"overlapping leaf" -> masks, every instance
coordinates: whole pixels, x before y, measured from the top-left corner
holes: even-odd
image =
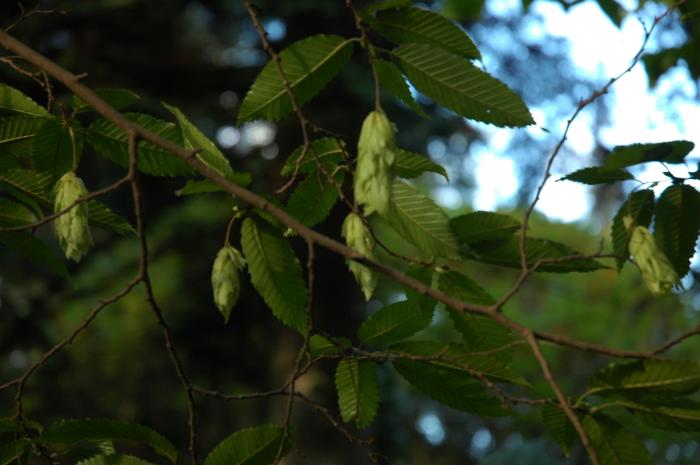
[[[661,397],[651,400],[643,397],[635,400],[624,399],[615,401],[615,405],[623,406],[632,413],[640,420],[650,426],[655,428],[673,431],[691,432],[700,431],[700,404],[692,400]]]
[[[652,219],[654,208],[654,194],[652,189],[646,189],[631,193],[615,215],[612,228],[612,239],[613,249],[615,253],[618,270],[621,270],[624,264],[630,256],[629,249],[630,234],[624,222],[624,218],[628,217],[632,220],[634,225],[648,227]]]
[[[135,456],[119,454],[112,454],[108,455],[96,455],[81,461],[76,465],[153,465],[152,463]]]
[[[29,158],[32,154],[32,140],[35,134],[38,130],[47,120],[28,116],[12,116],[8,117],[0,118],[0,159],[2,159],[1,166],[11,160],[5,160],[9,157],[20,158]]]
[[[139,96],[133,92],[127,89],[113,88],[99,88],[94,89],[94,93],[115,109],[119,111],[135,103],[140,100]],[[79,97],[74,95],[72,98],[72,105],[73,109],[76,113],[80,113],[93,110],[94,109]]]
[[[344,142],[335,138],[330,137],[313,140],[305,154],[303,160],[300,162],[299,173],[309,173],[317,170],[317,163],[320,163],[326,170],[333,171],[343,158],[344,150]],[[287,159],[281,172],[282,176],[288,176],[295,173],[297,161],[303,152],[303,146],[299,146]]]
[[[8,465],[12,463],[20,463],[18,459],[29,447],[31,443],[27,438],[18,438],[16,434],[0,434],[0,465]]]
[[[425,156],[402,149],[396,150],[396,156],[391,170],[398,176],[405,178],[415,178],[426,172],[433,172],[442,176],[449,182],[448,175],[445,168]]]
[[[281,52],[279,56],[284,74],[299,106],[311,100],[332,79],[348,60],[352,52],[352,42],[340,36],[334,35],[316,35],[296,42]],[[262,70],[243,100],[238,117],[239,123],[259,118],[271,120],[279,120],[291,112],[292,106],[283,81],[279,74],[276,63],[270,61]]]
[[[399,68],[394,63],[384,60],[378,59],[373,61],[372,65],[382,87],[399,99],[411,109],[420,115],[427,118],[428,116],[421,107],[415,100],[412,95],[404,76]]]
[[[695,247],[700,229],[700,193],[690,186],[686,185],[672,185],[662,193],[657,202],[654,224],[654,232],[655,238],[660,247],[669,259],[679,276],[683,276],[688,272],[691,258],[695,251]]]
[[[32,223],[37,220],[33,212],[23,205],[6,198],[0,196],[0,227],[10,227],[19,226]]]
[[[653,161],[658,161],[666,163],[682,163],[686,155],[690,153],[694,147],[694,143],[687,141],[681,140],[676,141],[657,143],[635,144],[624,146],[617,146],[607,157],[604,163],[603,167],[607,169],[615,169]]]
[[[327,178],[325,174],[318,172],[312,172],[297,186],[289,199],[287,206],[287,212],[308,227],[312,227],[324,220],[329,214],[339,198],[338,186],[342,186],[345,173],[339,170],[333,177],[333,183]]]
[[[338,402],[341,416],[346,423],[354,422],[360,428],[367,428],[374,420],[379,404],[379,392],[377,367],[374,362],[360,361],[353,359],[344,359],[338,364],[335,375],[335,383],[338,396]]]
[[[611,418],[603,415],[587,416],[583,417],[582,424],[591,441],[600,461],[601,465],[654,465],[645,446],[639,439]]]
[[[83,134],[79,123],[73,119],[70,123],[57,119],[49,119],[39,128],[32,140],[32,159],[35,170],[52,174],[52,183],[57,180],[79,162],[83,149]]]
[[[509,215],[505,215],[487,211],[478,211],[459,216],[451,219],[450,225],[460,242],[468,244],[484,241],[496,241],[510,238],[521,226],[519,221],[515,218]]]
[[[206,458],[204,465],[273,465],[284,437],[284,429],[278,426],[270,425],[262,425],[237,431],[218,444]],[[290,443],[286,440],[283,449],[283,456],[289,448]]]
[[[545,404],[542,408],[541,414],[543,423],[547,432],[562,448],[566,456],[570,456],[572,444],[576,438],[576,431],[566,414],[559,406],[550,404]]]
[[[30,234],[23,232],[5,232],[0,234],[0,244],[4,245],[13,251],[29,259],[38,265],[47,269],[60,276],[67,277],[68,271],[64,263],[45,242]]]
[[[657,394],[661,393],[686,394],[694,392],[700,388],[700,364],[694,361],[666,360],[650,359],[618,364],[612,364],[599,372],[590,382],[591,391],[600,395],[613,395],[634,393],[638,395],[643,394]]]
[[[248,270],[251,276],[252,283],[271,309],[274,315],[285,324],[303,333],[307,331],[306,312],[307,294],[302,275],[301,266],[290,245],[275,229],[268,225],[251,219],[246,219],[243,224],[241,241],[244,254],[248,264]]]
[[[427,309],[421,306],[419,302],[407,300],[393,303],[380,309],[365,320],[358,330],[358,337],[363,343],[371,345],[379,345],[393,343],[410,336],[423,329],[431,323],[433,316],[433,309]]]
[[[617,168],[589,167],[573,172],[561,178],[561,181],[567,180],[581,183],[589,185],[610,184],[616,182],[634,179],[632,175],[627,171],[623,169]]]
[[[405,44],[397,48],[393,52],[407,76],[417,89],[440,104],[467,118],[500,126],[526,126],[534,122],[523,100],[504,84],[476,67],[461,57],[439,48],[426,44]]]
[[[33,100],[18,90],[11,87],[5,84],[0,84],[0,108],[34,117],[46,118],[51,117],[51,114],[43,107],[39,105]]]
[[[123,217],[113,212],[111,209],[101,202],[94,200],[88,201],[88,220],[90,224],[96,227],[122,235],[126,235],[134,233],[135,231],[131,224]]]

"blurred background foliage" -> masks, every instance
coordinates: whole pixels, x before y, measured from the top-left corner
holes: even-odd
[[[255,192],[268,193],[284,184],[279,172],[286,157],[302,141],[294,117],[275,125],[264,122],[235,126],[237,106],[266,58],[240,0],[131,0],[41,0],[39,7],[64,9],[67,13],[31,17],[16,28],[14,34],[76,73],[86,72],[90,87],[127,87],[143,97],[134,109],[170,119],[159,101],[175,104],[223,148],[237,170],[253,172]],[[229,393],[265,390],[282,384],[292,366],[300,338],[276,322],[247,281],[229,324],[225,326],[211,299],[210,266],[224,238],[230,202],[223,194],[177,198],[181,181],[147,177],[144,186],[156,293],[192,380],[199,386]],[[148,424],[186,448],[185,399],[169,363],[159,330],[138,290],[107,309],[84,335],[30,379],[25,404],[30,417],[47,424],[61,417],[110,417]],[[507,315],[534,327],[624,349],[646,349],[700,322],[697,269],[685,281],[686,293],[653,299],[630,264],[620,274],[613,270],[577,275],[537,275],[507,307]],[[579,70],[568,53],[568,42],[543,30],[536,38],[527,32],[533,23],[545,25],[535,8],[543,2],[567,10],[594,3],[617,27],[634,15],[623,8],[663,11],[664,6],[651,2],[512,0],[446,0],[421,4],[439,10],[465,26],[483,52],[485,67],[518,91],[529,105],[547,109],[537,123],[558,129],[578,100],[606,80]],[[378,451],[395,458],[397,463],[509,465],[586,463],[578,448],[568,460],[544,433],[536,409],[521,407],[516,417],[487,420],[447,409],[420,396],[387,369],[382,372],[382,403],[378,420],[370,431]],[[93,304],[121,287],[135,273],[138,258],[136,240],[95,231],[96,248],[78,265],[70,264],[72,279],[66,282],[1,249],[0,372],[4,381],[13,378],[74,327]],[[430,155],[448,167],[451,192],[438,178],[425,175],[417,183],[439,199],[459,196],[460,202],[440,202],[452,206],[451,215],[472,210],[479,183],[475,148],[482,150],[492,133],[420,100],[434,119],[422,119],[388,96],[382,105],[398,126],[400,146]],[[319,249],[314,311],[317,325],[330,333],[353,338],[357,326],[369,313],[401,297],[403,290],[383,281],[377,298],[367,305],[341,259]],[[357,52],[350,66],[307,107],[310,119],[354,145],[361,121],[372,106],[373,88],[365,57]],[[314,33],[357,34],[344,2],[323,0],[261,1],[257,2],[273,45],[278,49]],[[700,72],[700,0],[688,0],[658,34],[676,37],[668,48],[660,40],[642,61],[651,87],[679,66],[686,71],[697,95]],[[619,187],[592,190],[590,212],[575,223],[560,223],[538,213],[531,228],[534,235],[553,238],[584,251],[594,251],[607,234],[611,218],[624,195]],[[202,450],[208,450],[237,428],[283,420],[283,399],[228,403],[200,398],[199,423]],[[543,169],[543,162],[560,131],[515,131],[503,151],[516,165],[517,188],[500,207],[517,214],[532,196]],[[299,446],[306,460],[291,456],[285,463],[364,464],[367,457],[302,404],[294,414]],[[549,347],[545,349],[566,392],[579,392],[594,371],[608,362],[602,357]],[[697,437],[655,433],[646,443],[658,464],[697,464],[700,460]],[[299,389],[335,408],[332,365],[320,365],[299,380]],[[507,291],[516,274],[468,262],[464,270],[496,296]],[[90,189],[105,185],[119,175],[113,165],[99,156],[86,156],[78,169]],[[602,157],[607,148],[599,132],[609,121],[613,101],[606,97],[596,103],[588,120],[595,143],[584,159]],[[550,395],[528,350],[522,350],[515,365],[541,395]],[[45,103],[41,88],[2,67],[0,79]],[[345,212],[338,206],[319,230],[337,237]],[[113,209],[131,218],[126,190],[104,199]],[[675,357],[697,358],[700,343],[694,339],[672,351]],[[446,315],[438,311],[432,330],[453,338],[454,332]],[[0,3],[3,27],[19,15],[17,4],[9,0]],[[68,107],[70,95],[57,86],[58,112]],[[11,392],[1,393],[2,408],[11,409]],[[49,239],[52,232],[47,226],[36,233]],[[297,251],[303,258],[306,247],[299,240]],[[582,155],[565,149],[564,159]],[[499,15],[505,3],[513,14]]]

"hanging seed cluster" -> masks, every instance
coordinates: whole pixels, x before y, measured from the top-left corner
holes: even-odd
[[[638,267],[647,286],[654,295],[659,296],[669,293],[679,281],[679,277],[667,257],[659,248],[653,236],[646,227],[639,226],[634,226],[631,231],[628,248]]]
[[[345,239],[348,246],[368,258],[375,259],[374,252],[375,242],[369,231],[359,216],[351,212],[345,219],[342,226],[342,235]],[[361,287],[367,301],[370,299],[377,284],[378,277],[376,273],[365,266],[353,261],[348,261],[348,267]]]
[[[211,277],[214,301],[227,323],[233,308],[237,302],[240,294],[240,286],[239,271],[245,268],[246,262],[240,252],[234,247],[228,245],[220,249],[215,259]]]
[[[82,202],[57,218],[54,223],[56,236],[66,257],[77,262],[88,252],[93,243],[88,223],[88,203]],[[55,213],[61,212],[72,205],[80,198],[86,196],[88,192],[82,180],[73,171],[69,171],[58,180],[55,187],[56,194],[54,208]]]

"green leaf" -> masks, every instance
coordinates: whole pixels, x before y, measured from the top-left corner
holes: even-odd
[[[294,43],[280,53],[279,56],[284,74],[299,106],[303,105],[314,97],[333,78],[349,59],[353,48],[352,42],[338,35],[315,35]],[[262,70],[243,100],[238,117],[238,123],[260,118],[271,120],[280,120],[292,111],[292,106],[283,82],[279,74],[276,63],[270,61]]]
[[[583,419],[582,424],[591,441],[600,461],[601,465],[654,465],[645,446],[639,439],[611,418],[604,415],[596,415],[592,416],[586,415]]]
[[[333,172],[337,165],[343,160],[344,152],[344,141],[329,137],[313,140],[311,143],[300,165],[299,173],[310,173],[317,170],[317,161],[329,171]],[[281,171],[281,175],[286,176],[294,174],[296,167],[296,162],[303,152],[303,146],[299,146],[287,159]]]
[[[88,141],[98,153],[110,159],[122,167],[128,167],[128,137],[125,132],[111,122],[104,119],[99,119],[92,123],[88,129]],[[139,171],[158,176],[173,176],[189,174],[192,170],[187,163],[165,150],[150,142],[140,139],[137,144],[138,166]],[[133,122],[158,135],[182,147],[182,134],[178,127],[172,123],[157,119],[145,114],[127,113],[126,117]]]
[[[635,178],[627,171],[622,169],[612,169],[601,167],[587,167],[573,172],[559,179],[559,181],[567,180],[590,185],[609,184],[619,181],[631,180]]]
[[[37,130],[32,143],[32,156],[34,167],[39,171],[50,173],[52,177],[52,183],[56,181],[64,174],[73,168],[75,162],[79,162],[83,149],[84,139],[80,123],[75,120],[68,122],[57,119],[49,119]]]
[[[29,224],[37,220],[33,212],[23,205],[3,197],[0,197],[0,227],[11,227]]]
[[[371,23],[371,27],[388,39],[397,44],[417,43],[428,44],[445,50],[463,58],[480,59],[481,56],[476,46],[469,36],[459,27],[441,15],[425,9],[413,7],[383,11],[377,15],[376,20]]]
[[[603,369],[591,379],[589,386],[592,394],[604,395],[633,394],[639,395],[660,394],[672,394],[676,395],[692,393],[700,388],[700,364],[694,361],[662,360],[650,359],[618,364],[614,363]]]
[[[186,182],[185,186],[175,192],[177,196],[191,195],[207,193],[222,192],[226,192],[223,188],[211,180],[205,179],[201,179],[195,180],[191,179]],[[226,179],[238,185],[245,187],[249,185],[252,180],[250,173],[236,173],[233,174],[226,177]]]
[[[444,167],[434,162],[425,156],[402,149],[396,150],[396,156],[391,170],[398,176],[405,178],[415,178],[426,172],[433,172],[442,176],[448,181],[450,180]]]
[[[428,256],[454,257],[458,255],[458,244],[449,226],[449,221],[443,210],[413,187],[399,180],[394,180],[392,188],[392,195],[390,208],[386,218],[393,228]]]
[[[556,260],[552,262],[538,266],[537,271],[562,273],[573,272],[587,272],[607,268],[597,261],[589,258],[574,258],[561,261],[567,257],[580,256],[579,252],[563,244],[550,240],[527,237],[525,244],[525,249],[528,266],[532,266],[539,260]],[[485,241],[474,244],[475,253],[469,257],[477,261],[509,268],[520,269],[520,241],[519,236],[512,236],[504,241]]]
[[[700,404],[691,400],[685,399],[673,399],[663,396],[649,403],[648,399],[642,398],[635,401],[627,399],[616,401],[615,404],[624,407],[632,413],[642,422],[654,428],[672,431],[687,432],[691,432],[700,431]]]
[[[60,421],[50,428],[36,440],[43,444],[66,444],[70,445],[84,441],[121,440],[133,441],[150,447],[153,451],[175,463],[177,462],[177,452],[173,444],[161,434],[152,429],[142,425],[115,420],[105,419],[69,419]]]
[[[329,181],[325,174],[318,172],[312,172],[297,186],[288,201],[287,208],[287,212],[292,216],[308,227],[312,227],[323,221],[332,210],[339,198],[338,186],[342,186],[345,174],[342,170],[333,175],[334,185]]]
[[[549,404],[545,404],[542,409],[541,414],[543,423],[547,432],[561,447],[567,457],[571,454],[571,450],[573,443],[577,436],[575,429],[563,410],[557,405]]]
[[[275,229],[266,224],[257,222],[251,219],[246,219],[243,224],[241,241],[244,254],[248,264],[248,269],[253,284],[277,318],[287,325],[305,334],[307,330],[307,317],[306,313],[307,293],[302,276],[301,266],[290,245]]]
[[[341,416],[346,423],[354,422],[358,428],[365,428],[371,425],[376,415],[379,404],[378,370],[375,363],[353,359],[343,359],[338,364],[335,375],[335,383],[338,396],[338,402]]]
[[[394,303],[384,307],[367,318],[358,329],[357,335],[364,344],[373,345],[380,345],[393,343],[410,336],[423,329],[431,323],[433,316],[433,309],[427,310],[417,302],[408,300]]]
[[[45,206],[52,206],[52,197],[50,193],[52,185],[52,179],[51,174],[21,169],[16,169],[0,173],[0,186],[23,202],[26,197]]]
[[[682,277],[689,272],[690,258],[694,255],[695,247],[700,229],[700,193],[690,186],[686,185],[673,185],[666,189],[660,196],[657,202],[654,226],[654,236],[659,246],[671,262],[678,275]]]
[[[482,71],[463,58],[441,49],[425,44],[405,44],[397,48],[393,52],[409,79],[419,91],[444,106],[467,118],[500,126],[524,126],[535,123],[522,99],[503,83]]]
[[[206,458],[204,465],[273,465],[284,437],[284,428],[272,425],[262,425],[237,431],[218,444]],[[286,440],[283,449],[283,456],[289,448],[290,443]]]
[[[127,89],[113,88],[100,88],[94,89],[94,93],[116,110],[120,111],[140,100],[140,96]],[[76,113],[80,113],[95,110],[79,97],[75,95],[72,98],[72,108]]]
[[[228,160],[213,142],[204,135],[197,127],[193,125],[181,111],[177,108],[162,102],[160,103],[177,118],[182,133],[186,148],[191,149],[199,148],[200,152],[195,157],[219,174],[231,180],[241,176],[245,181],[242,184],[248,185],[252,179],[249,173],[235,173]]]
[[[651,221],[654,210],[654,192],[650,189],[646,189],[631,193],[615,215],[612,228],[612,242],[617,264],[618,271],[621,270],[630,255],[629,248],[630,234],[624,222],[626,216],[631,218],[636,226],[648,227]]]
[[[0,84],[0,108],[30,116],[42,118],[48,118],[52,116],[45,108],[39,105],[33,100],[18,90],[11,87],[5,84]]]
[[[625,10],[619,6],[619,4],[614,0],[597,0],[600,7],[603,11],[614,24],[619,27],[621,26],[621,23],[624,16]]]
[[[119,454],[113,454],[109,455],[96,455],[81,461],[76,465],[153,465],[152,463],[135,456]]]
[[[384,60],[378,59],[373,61],[372,65],[379,81],[384,89],[388,90],[390,94],[396,97],[402,101],[411,109],[421,116],[429,119],[429,117],[418,103],[416,102],[411,93],[407,83],[400,69],[394,63]]]
[[[34,135],[46,120],[34,117],[20,116],[12,116],[8,117],[0,118],[0,167],[7,165],[3,170],[13,167],[12,158],[29,158],[32,154],[32,140]]]
[[[453,231],[461,243],[470,244],[483,241],[495,241],[508,239],[521,227],[520,222],[515,218],[509,215],[505,215],[486,211],[478,211],[459,216],[451,219],[450,224]]]
[[[29,447],[31,443],[27,438],[17,438],[17,434],[0,434],[0,465],[19,464],[17,465],[24,463],[18,459]]]
[[[68,271],[63,262],[54,252],[51,248],[38,238],[28,233],[22,232],[6,232],[0,234],[0,243],[17,253],[26,257],[38,265],[47,269],[62,277],[68,277]]]
[[[361,10],[360,13],[363,18],[367,18],[371,17],[374,13],[388,9],[405,7],[411,5],[411,0],[381,0],[370,4]]]
[[[351,341],[345,338],[339,337],[333,337],[332,341],[321,335],[316,334],[310,337],[309,348],[312,357],[316,357],[332,355],[338,355],[342,353],[342,349],[346,349],[352,347]]]
[[[687,141],[682,140],[658,143],[635,144],[624,146],[617,146],[607,157],[604,163],[603,167],[607,169],[615,169],[653,161],[658,161],[666,163],[683,163],[685,156],[691,152],[694,147],[694,143]]]
[[[127,220],[121,216],[115,213],[104,204],[96,200],[88,201],[88,219],[90,224],[96,227],[122,235],[128,235],[133,233],[136,231]]]

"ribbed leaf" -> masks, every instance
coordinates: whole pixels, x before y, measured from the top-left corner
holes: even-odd
[[[114,212],[101,202],[94,200],[88,201],[88,218],[90,225],[122,235],[134,234],[135,230],[127,220]]]
[[[663,393],[684,394],[692,393],[700,388],[700,364],[694,361],[660,360],[651,359],[619,364],[614,363],[600,371],[590,382],[590,390],[600,395],[611,395],[626,394],[646,395]]]
[[[331,211],[339,197],[338,187],[330,182],[325,175],[319,172],[312,172],[297,186],[289,199],[287,206],[287,212],[308,227],[313,227],[325,219]],[[338,186],[342,186],[345,173],[339,170],[333,177]]]
[[[376,415],[379,404],[379,392],[377,367],[375,363],[353,359],[343,359],[338,364],[335,375],[335,383],[338,396],[338,402],[341,416],[346,423],[354,422],[360,428],[365,428],[371,425]]]
[[[658,161],[666,163],[682,163],[686,155],[690,153],[694,147],[694,143],[687,141],[682,140],[676,141],[657,143],[639,144],[635,144],[624,146],[617,146],[607,157],[604,163],[604,168],[609,169],[621,168],[651,161]]]
[[[618,423],[609,417],[603,415],[587,416],[583,416],[583,426],[598,456],[601,465],[654,465],[647,450],[642,442]]]
[[[481,56],[476,46],[463,30],[440,14],[422,8],[411,7],[402,9],[382,11],[377,16],[375,21],[371,23],[371,27],[388,39],[398,44],[415,43],[429,44],[446,50],[463,58],[480,59]]]
[[[7,232],[5,233],[0,233],[0,243],[7,247],[11,250],[29,259],[38,265],[43,267],[61,276],[68,277],[68,271],[61,259],[57,257],[53,250],[42,241],[36,237],[28,233],[22,232]]]
[[[443,176],[449,182],[448,175],[444,167],[434,162],[426,156],[415,153],[402,149],[397,149],[396,156],[392,168],[393,172],[398,176],[405,178],[415,178],[426,172],[433,172]]]
[[[386,219],[405,239],[411,242],[428,256],[454,257],[458,255],[458,244],[449,226],[449,221],[446,215],[433,201],[426,197],[411,186],[399,180],[393,180],[391,206]]]
[[[310,337],[309,348],[312,357],[318,357],[326,355],[339,355],[343,349],[352,347],[351,341],[345,338],[339,337],[334,337],[330,340],[323,336],[316,334]]]
[[[417,302],[408,300],[393,303],[379,310],[366,319],[358,330],[357,335],[363,343],[371,345],[381,345],[396,342],[412,335],[428,326],[431,322],[433,317],[433,309],[428,310],[424,308]]]
[[[96,455],[81,461],[76,465],[153,465],[152,463],[135,456],[119,454],[112,454],[108,455]]]
[[[190,195],[219,192],[225,192],[219,185],[207,179],[201,179],[195,180],[191,179],[186,182],[185,186],[175,192],[177,196]],[[236,172],[226,177],[230,181],[244,187],[249,185],[252,180],[250,173],[240,173]]]
[[[99,97],[115,109],[119,111],[135,103],[140,100],[139,96],[133,92],[127,89],[113,88],[98,88],[93,90]],[[94,109],[79,97],[74,95],[72,98],[72,105],[73,109],[76,113],[80,113],[93,110]]]
[[[361,10],[360,13],[364,18],[368,18],[374,14],[374,13],[388,9],[404,7],[411,5],[411,0],[381,0],[370,4]]]
[[[344,152],[344,141],[329,137],[313,140],[304,157],[300,165],[300,173],[309,173],[317,170],[317,159],[328,171],[332,172],[338,164],[342,161]],[[300,146],[288,157],[280,174],[286,176],[292,175],[296,169],[296,162],[303,152],[303,146]]]
[[[173,444],[161,434],[145,426],[121,421],[104,419],[70,419],[60,421],[49,429],[36,440],[43,444],[65,444],[69,445],[85,441],[114,440],[125,440],[137,442],[148,446],[158,454],[169,459],[173,463],[177,463],[177,452]]]
[[[38,202],[45,206],[51,205],[52,201],[50,192],[52,185],[50,174],[21,169],[15,169],[9,171],[0,173],[0,187],[17,196],[21,200],[27,197],[34,201]]]
[[[504,84],[476,67],[461,57],[436,47],[425,44],[405,44],[395,49],[394,53],[407,76],[417,89],[440,104],[467,118],[500,126],[526,126],[534,122],[523,100]]]
[[[555,261],[568,257],[581,255],[579,252],[563,244],[550,240],[534,238],[527,238],[525,248],[528,266],[532,265],[539,260],[556,260],[552,263],[544,264],[538,267],[536,271],[561,273],[572,272],[586,272],[607,268],[597,261],[589,258],[574,258],[563,261]],[[470,258],[481,262],[509,268],[520,268],[520,241],[517,235],[502,241],[490,241],[480,242],[473,245],[475,252]]]
[[[275,316],[285,324],[297,330],[302,333],[306,333],[307,317],[306,312],[307,294],[302,275],[301,266],[290,245],[274,228],[266,224],[257,222],[251,219],[246,219],[243,224],[241,241],[244,254],[248,264],[248,268],[253,284],[270,308]]]
[[[662,193],[657,202],[654,226],[654,235],[659,246],[670,260],[679,276],[683,276],[688,272],[691,258],[695,251],[695,247],[700,229],[700,193],[690,186],[686,185],[672,185]]]
[[[284,436],[284,428],[272,425],[262,425],[237,431],[218,444],[206,458],[204,465],[273,465]],[[288,450],[290,444],[287,440],[283,448],[283,454]]]
[[[515,218],[509,215],[505,215],[486,211],[478,211],[455,217],[450,220],[450,226],[461,243],[469,244],[484,241],[496,241],[510,238],[521,226],[519,221]]]
[[[5,84],[0,84],[0,108],[8,110],[30,116],[45,118],[51,117],[51,114],[43,107],[39,105],[33,100],[18,90],[11,87]]]
[[[382,87],[394,96],[401,100],[411,109],[420,115],[427,118],[429,117],[424,111],[420,105],[416,102],[411,93],[407,83],[400,69],[394,63],[384,60],[378,59],[373,61],[372,65]]]
[[[32,161],[36,170],[52,174],[52,182],[56,181],[65,173],[73,168],[75,158],[75,163],[79,162],[83,149],[84,140],[81,125],[76,119],[68,122],[57,119],[48,119],[37,131],[32,142]]]
[[[627,171],[623,169],[614,169],[599,167],[587,167],[573,172],[561,178],[560,181],[568,180],[589,185],[610,184],[618,181],[622,181],[634,179],[634,177]]]
[[[651,221],[654,210],[654,192],[650,189],[646,189],[631,193],[622,205],[613,220],[612,233],[612,242],[617,264],[618,271],[621,270],[630,255],[628,247],[630,239],[630,235],[624,221],[626,216],[631,218],[636,226],[648,227]]]
[[[128,137],[122,130],[107,120],[99,119],[92,123],[88,129],[88,142],[94,147],[97,152],[124,167],[128,167]],[[160,176],[173,176],[191,173],[191,168],[182,160],[148,141],[139,140],[137,145],[138,157],[138,169],[145,173]],[[171,123],[154,118],[148,115],[135,113],[128,113],[124,115],[132,121],[178,145],[182,145],[182,134],[178,127]]]
[[[0,227],[10,227],[19,226],[32,223],[37,220],[33,212],[23,205],[6,198],[0,196]]]
[[[352,42],[340,36],[334,35],[316,35],[296,42],[281,52],[279,56],[285,76],[298,104],[302,105],[309,101],[332,79],[348,60],[352,52]],[[275,63],[270,60],[258,76],[242,102],[238,118],[239,123],[259,118],[278,120],[286,116],[292,109],[292,105]]]
[[[29,440],[24,438],[18,438],[18,434],[0,434],[0,465],[8,465],[13,463],[20,464],[22,463],[18,459],[28,448],[31,444]]]
[[[29,158],[32,154],[32,140],[34,135],[46,120],[41,118],[25,116],[13,116],[9,117],[0,118],[0,160],[0,166],[6,163],[7,157],[24,158]]]
[[[643,398],[636,401],[627,399],[616,401],[615,404],[624,407],[631,412],[641,421],[652,427],[666,430],[684,432],[691,432],[700,431],[700,404],[691,400],[685,399],[681,400],[665,397],[661,397],[652,402],[648,402]]]
[[[572,446],[577,434],[575,429],[563,410],[559,406],[551,404],[544,404],[541,414],[543,423],[547,432],[561,447],[567,457],[570,455]]]

